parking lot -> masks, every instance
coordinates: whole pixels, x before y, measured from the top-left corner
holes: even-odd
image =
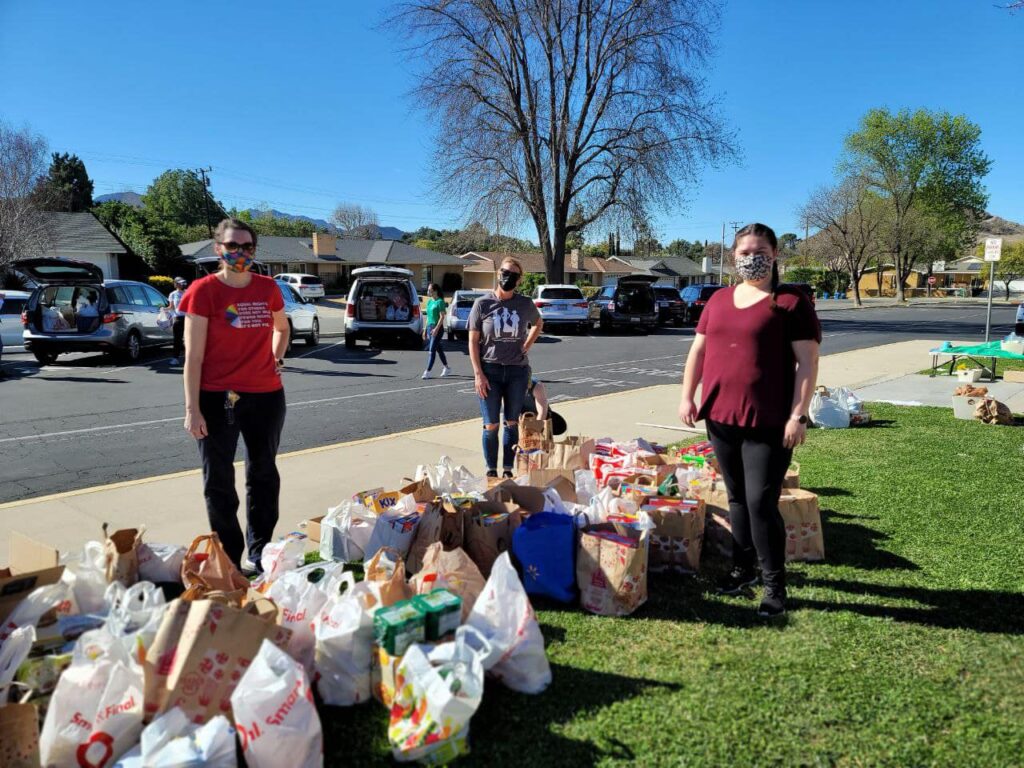
[[[195,468],[198,460],[194,441],[181,429],[183,397],[180,365],[172,367],[167,350],[148,351],[139,364],[128,366],[94,354],[64,355],[54,364],[41,367],[28,353],[8,347],[3,354],[0,442],[0,502]],[[445,379],[420,380],[426,354],[410,350],[358,348],[346,351],[341,337],[332,337],[311,348],[298,343],[288,358],[285,379],[289,408],[281,450],[298,450],[478,416],[466,342],[446,343],[454,375]],[[530,355],[535,374],[544,381],[554,402],[679,380],[694,328],[665,327],[652,334],[544,335]],[[980,339],[984,332],[984,306],[877,308],[854,311],[821,309],[824,332],[823,354],[911,339]],[[1012,329],[1013,309],[1000,306],[994,312],[995,332],[1001,335]],[[670,424],[675,414],[651,413],[651,421]],[[331,332],[330,306],[322,314],[325,333]]]

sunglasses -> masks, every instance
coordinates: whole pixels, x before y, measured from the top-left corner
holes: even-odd
[[[255,252],[257,246],[253,243],[239,243],[232,241],[220,243],[225,250],[225,251],[233,253],[240,251],[251,254]]]
[[[501,269],[499,272],[500,276],[504,277],[513,276],[521,276],[521,272],[511,270]]]

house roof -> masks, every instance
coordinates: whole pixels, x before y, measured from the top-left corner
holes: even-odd
[[[620,260],[631,265],[637,269],[652,275],[662,275],[668,277],[697,277],[709,274],[701,270],[700,266],[690,259],[683,257],[667,257],[659,259],[629,259],[618,257],[612,257],[612,260]]]
[[[501,260],[507,257],[516,258],[522,265],[525,273],[545,274],[546,270],[544,255],[539,253],[477,252],[470,252],[460,257],[465,261],[472,262],[464,268],[467,273],[494,273]],[[570,267],[568,255],[564,269],[565,274],[636,274],[642,271],[624,262],[611,259],[584,257],[582,270]]]
[[[314,255],[311,238],[262,236],[258,240],[257,258],[263,263],[339,263],[356,265],[373,264],[443,266],[464,266],[464,262],[456,257],[412,246],[406,243],[395,241],[338,238],[334,254]],[[211,239],[181,245],[180,249],[183,256],[189,259],[215,255]]]
[[[105,227],[91,212],[46,212],[45,216],[49,219],[53,238],[53,251],[83,251],[107,254],[126,254],[130,252],[122,242]]]

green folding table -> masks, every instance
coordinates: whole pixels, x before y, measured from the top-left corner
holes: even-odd
[[[930,350],[932,357],[931,375],[935,375],[937,371],[948,367],[947,375],[953,375],[957,361],[962,358],[970,360],[982,368],[990,371],[990,381],[996,381],[998,359],[1024,360],[1024,355],[1001,350],[1001,341],[997,340],[981,344],[973,345],[952,345],[947,342],[942,347]],[[950,356],[949,360],[940,362],[941,356]],[[980,359],[989,359],[989,365],[985,365]]]

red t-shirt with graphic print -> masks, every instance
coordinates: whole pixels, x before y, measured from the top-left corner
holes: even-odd
[[[282,388],[280,377],[277,373],[272,349],[273,327],[272,313],[284,308],[283,297],[275,281],[269,277],[253,274],[249,285],[239,288],[228,286],[214,274],[201,279],[190,285],[178,309],[189,315],[204,317],[208,320],[207,338],[200,387],[203,391],[220,391],[229,390],[252,393],[273,392]]]
[[[747,308],[737,309],[734,302],[735,287],[724,288],[714,293],[703,310],[696,332],[705,335],[705,352],[702,382],[702,403],[698,418],[741,427],[783,427],[790,417],[796,377],[796,361],[791,342],[803,340],[821,341],[821,327],[815,311],[806,295],[798,288],[782,284],[776,294],[776,307],[772,308],[770,298],[766,298]]]

